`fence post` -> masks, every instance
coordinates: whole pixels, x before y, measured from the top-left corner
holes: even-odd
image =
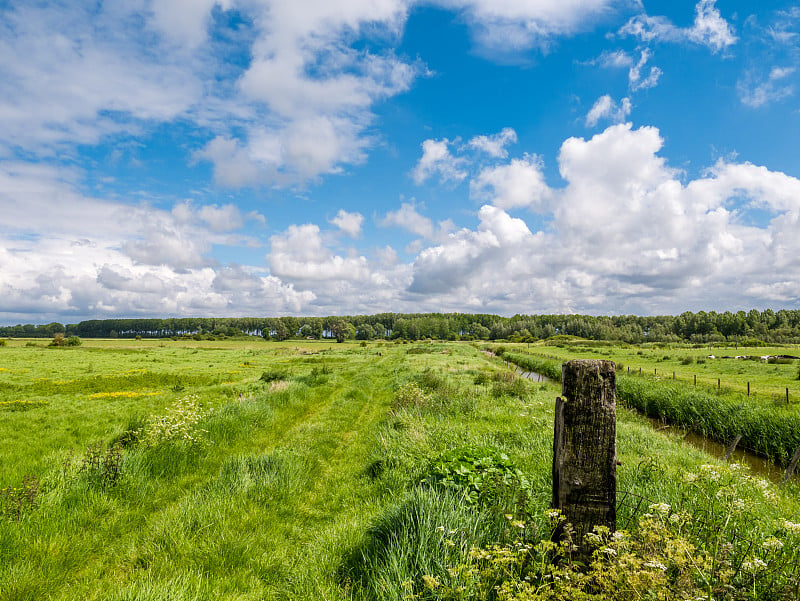
[[[800,445],[796,451],[790,463],[785,472],[784,477],[782,481],[780,486],[782,487],[791,479],[799,461],[800,461]]]
[[[742,434],[738,434],[728,448],[723,459],[727,461],[735,450],[742,437]]]
[[[606,360],[571,360],[562,364],[562,396],[556,399],[553,451],[553,508],[560,510],[573,530],[573,542],[577,547],[576,559],[589,564],[592,548],[585,542],[585,535],[600,525],[616,530],[616,369],[614,362]],[[554,532],[554,539],[559,540],[565,535],[563,523]]]
[[[698,385],[697,384],[697,377],[695,373],[694,378],[694,386]]]
[[[747,395],[749,398],[750,394],[750,382],[747,382]]]
[[[786,404],[788,405],[790,404],[789,397],[789,389],[787,386],[786,391]]]

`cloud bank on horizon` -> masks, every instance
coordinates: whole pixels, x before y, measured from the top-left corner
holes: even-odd
[[[668,7],[642,0],[433,0],[296,0],[129,0],[113,3],[11,0],[0,9],[0,323],[62,321],[125,316],[331,315],[384,312],[607,313],[665,314],[687,310],[800,309],[800,164],[796,163],[800,113],[796,90],[800,77],[800,5],[785,1],[756,6],[742,0],[673,2]]]

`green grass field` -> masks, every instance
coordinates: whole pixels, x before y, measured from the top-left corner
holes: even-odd
[[[202,599],[496,599],[499,586],[517,581],[498,567],[511,565],[490,555],[519,543],[516,524],[530,541],[545,537],[549,502],[555,384],[538,384],[512,376],[502,362],[465,343],[349,343],[237,341],[86,341],[78,348],[47,348],[15,340],[0,350],[0,600],[48,599],[175,600]],[[672,581],[660,584],[658,567],[611,568],[587,587],[629,590],[609,582],[630,572],[642,581],[625,585],[638,594],[657,587],[668,600],[690,590],[739,591],[739,598],[789,598],[800,539],[800,504],[796,485],[783,490],[727,467],[683,444],[678,436],[655,433],[646,421],[620,408],[618,418],[619,490],[646,498],[638,514],[630,503],[620,509],[620,526],[647,531],[649,502],[668,504],[681,529],[663,537],[685,537],[692,545],[669,565]],[[444,484],[430,484],[434,467],[465,449],[479,457],[478,463],[459,467]],[[553,574],[538,598],[519,587],[505,599],[568,598],[551,587]],[[525,560],[529,582],[547,579]],[[503,464],[484,471],[487,458],[503,455]],[[757,553],[767,568],[747,572]],[[763,551],[773,538],[782,544],[780,553]],[[618,557],[632,557],[633,546]]]
[[[749,381],[753,402],[784,402],[787,387],[789,391],[790,401],[800,406],[800,380],[798,376],[799,360],[789,360],[779,363],[769,363],[758,358],[769,355],[790,355],[800,357],[800,346],[736,347],[703,346],[683,344],[661,345],[617,345],[580,340],[561,344],[503,344],[510,350],[544,354],[562,360],[577,358],[609,358],[621,365],[624,373],[648,375],[663,380],[670,380],[674,377],[677,381],[694,385],[695,377],[698,386],[715,389],[719,386],[729,391],[746,393]],[[736,356],[748,356],[749,360],[735,359]]]

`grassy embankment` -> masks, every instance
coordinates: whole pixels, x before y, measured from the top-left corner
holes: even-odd
[[[10,344],[0,353],[0,489],[0,599],[338,599],[485,598],[499,582],[516,582],[490,544],[519,545],[519,531],[532,542],[546,535],[555,386],[535,384],[510,376],[501,364],[465,344],[356,344],[236,342],[85,341],[82,347],[58,350]],[[722,467],[700,468],[713,460],[670,437],[654,433],[640,418],[621,410],[618,433],[620,489],[672,507],[662,516],[683,520],[682,532],[694,545],[686,557],[668,566],[688,575],[696,587],[752,586],[756,599],[788,582],[772,556],[762,554],[762,541],[783,540],[788,551],[793,533],[780,525],[800,522],[796,488],[779,493],[771,486]],[[724,534],[740,552],[709,560],[719,519]],[[766,584],[741,568],[757,550],[769,566]],[[546,576],[526,560],[524,573],[547,589]],[[707,487],[725,485],[736,508]],[[739,558],[737,575],[722,573],[733,556]],[[658,576],[659,568],[640,566],[631,573]],[[740,540],[755,541],[755,551],[743,551]],[[484,548],[489,558],[477,559],[472,547]],[[623,506],[621,525],[633,514]],[[784,566],[796,560],[780,551]]]

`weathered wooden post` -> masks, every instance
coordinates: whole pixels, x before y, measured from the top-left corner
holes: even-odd
[[[793,457],[786,470],[782,481],[780,485],[781,488],[789,482],[793,475],[795,471],[800,460],[800,447],[798,447]]]
[[[616,526],[616,374],[614,362],[605,360],[572,360],[562,364],[562,396],[556,399],[554,438],[553,473],[553,508],[560,510],[573,530],[573,542],[578,548],[576,559],[588,564],[592,550],[585,540],[585,535],[593,530],[595,526],[606,526],[614,531]],[[563,524],[554,534],[560,540],[564,535]]]
[[[727,461],[731,456],[735,450],[742,437],[742,434],[738,434],[734,439],[724,455],[723,459]]]

